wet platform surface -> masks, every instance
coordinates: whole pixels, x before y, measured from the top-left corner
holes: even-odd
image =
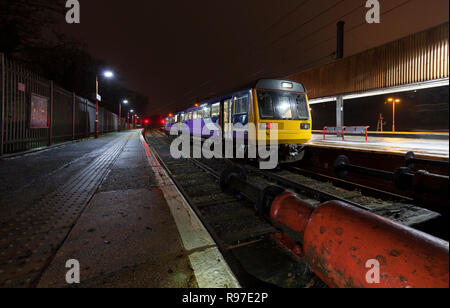
[[[419,157],[431,159],[449,159],[449,140],[425,139],[397,138],[379,137],[369,137],[369,142],[365,142],[365,136],[346,136],[343,142],[342,137],[338,137],[331,135],[327,135],[326,140],[323,140],[323,134],[314,134],[312,139],[308,145],[319,147],[326,147],[350,149],[354,150],[372,152],[389,153],[401,155],[404,155],[408,152],[412,151]]]
[[[111,134],[95,140],[71,144],[36,153],[0,161],[0,287],[68,287],[66,280],[66,262],[71,259],[79,261],[81,269],[81,287],[198,287],[196,277],[175,222],[163,193],[156,185],[154,173],[150,165],[138,131]]]

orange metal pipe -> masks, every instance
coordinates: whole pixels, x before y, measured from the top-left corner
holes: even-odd
[[[314,210],[313,206],[299,198],[299,196],[293,193],[285,192],[276,198],[272,204],[270,214],[272,219],[276,225],[282,227],[286,231],[290,230],[295,232],[299,234],[301,241],[305,232],[308,221]]]
[[[271,218],[277,225],[283,225],[283,231],[288,230],[296,232],[301,239],[292,238],[296,243],[301,242],[305,260],[319,277],[331,287],[384,288],[449,288],[449,247],[447,242],[441,240],[371,213],[341,202],[334,201],[323,204],[313,210],[311,205],[301,200],[295,193],[284,193],[274,200],[272,207]],[[377,261],[380,266],[379,270],[380,278],[379,282],[374,282],[367,279],[367,275],[372,268],[367,261]]]

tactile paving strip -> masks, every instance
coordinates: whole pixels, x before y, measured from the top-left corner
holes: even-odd
[[[56,252],[62,244],[83,210],[109,172],[112,165],[133,135],[128,134],[119,138],[117,143],[103,153],[88,166],[77,174],[69,181],[56,190],[17,215],[12,220],[0,225],[0,287],[31,287],[35,285]]]

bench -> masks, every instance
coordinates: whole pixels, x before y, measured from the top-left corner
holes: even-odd
[[[365,136],[365,142],[369,142],[368,139],[368,130],[371,126],[352,126],[348,127],[344,126],[345,127],[325,127],[324,130],[324,136],[323,140],[326,140],[326,135],[337,135],[337,138],[338,137],[342,136],[342,140],[345,141],[345,135],[360,135]]]

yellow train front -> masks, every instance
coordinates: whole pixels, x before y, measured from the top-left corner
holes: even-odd
[[[290,81],[280,80],[266,80],[257,81],[255,88],[251,90],[252,98],[252,106],[249,110],[249,121],[255,124],[257,131],[256,138],[256,142],[250,139],[250,143],[255,143],[260,146],[270,144],[270,134],[275,133],[278,149],[280,163],[293,162],[300,160],[304,157],[305,144],[312,138],[312,121],[309,103],[305,88],[303,84]],[[265,129],[265,135],[262,133]]]
[[[196,137],[209,138],[213,135],[215,131],[220,131],[225,144],[229,144],[232,139],[236,141],[237,137],[244,135],[245,143],[234,142],[235,146],[246,147],[247,154],[249,146],[274,146],[278,149],[280,163],[293,162],[303,159],[305,145],[312,137],[312,125],[311,114],[306,90],[303,84],[286,80],[264,79],[240,89],[212,99],[206,100],[186,110],[166,118],[166,131],[182,131],[182,127],[188,127],[192,135]]]

